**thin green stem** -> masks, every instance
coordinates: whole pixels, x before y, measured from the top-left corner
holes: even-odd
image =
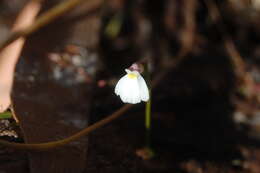
[[[151,148],[150,147],[151,143],[151,93],[149,89],[150,99],[149,98],[148,102],[146,102],[145,113],[145,120],[146,136],[146,143],[147,147]]]
[[[146,147],[149,148],[151,147],[151,80],[149,71],[148,67],[148,63],[149,63],[148,61],[145,65],[144,69],[145,75],[146,80],[148,85],[149,93],[150,98],[149,99],[146,103],[145,110],[145,123],[146,135],[145,133],[146,137]]]
[[[148,102],[146,104],[145,121],[145,125],[146,129],[150,129],[151,127],[151,97]],[[151,96],[151,91],[150,93],[150,98]]]

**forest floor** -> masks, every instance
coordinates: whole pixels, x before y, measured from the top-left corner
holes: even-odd
[[[162,172],[197,173],[260,173],[260,149],[256,144],[244,145],[234,146],[238,150],[228,151],[228,150],[218,153],[221,149],[215,148],[217,151],[212,151],[215,147],[197,147],[193,144],[197,142],[196,136],[188,141],[193,141],[193,143],[184,143],[174,140],[170,136],[169,138],[157,129],[154,131],[153,142],[153,148],[155,153],[155,157],[149,160],[144,160],[136,155],[136,151],[144,146],[145,138],[142,116],[143,112],[137,112],[140,107],[129,112],[114,122],[92,133],[89,137],[89,144],[86,168],[86,173],[126,173],[124,172],[135,173]],[[10,149],[2,148],[0,154],[0,172],[3,173],[29,173],[28,162],[28,158],[26,152],[17,151]],[[162,114],[155,113],[153,121],[162,122]],[[4,136],[3,139],[21,142],[21,138],[8,137]],[[103,117],[95,117],[96,121]],[[15,130],[19,133],[19,129],[16,128]]]

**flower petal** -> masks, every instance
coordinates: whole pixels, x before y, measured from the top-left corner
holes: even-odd
[[[148,101],[149,99],[149,91],[145,81],[138,71],[131,71],[127,69],[124,70],[128,73],[120,79],[117,84],[115,88],[115,91],[116,95],[119,95],[121,99],[124,103],[129,103],[134,104],[139,103],[142,101]],[[131,73],[133,76],[135,77],[131,77]]]
[[[141,102],[140,95],[139,87],[137,79],[129,79],[128,77],[127,83],[126,81],[124,88],[123,86],[122,95],[121,93],[120,97],[122,100],[122,101],[126,103],[130,103],[135,104]]]
[[[134,104],[141,102],[140,93],[140,88],[137,79],[131,79],[126,76],[128,75],[125,75],[119,80],[115,88],[115,93],[120,96],[121,100],[125,103],[129,103]]]
[[[123,76],[117,83],[115,89],[115,93],[116,95],[120,95],[122,88],[122,87],[126,81],[127,79],[127,75]]]
[[[141,75],[139,75],[138,78],[138,82],[140,90],[140,96],[141,100],[146,102],[147,101],[149,100],[149,91],[145,81]]]

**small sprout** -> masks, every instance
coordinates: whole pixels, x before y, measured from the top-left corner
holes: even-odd
[[[116,85],[115,90],[116,95],[119,95],[121,99],[124,103],[129,103],[134,104],[139,103],[142,101],[143,101],[147,102],[149,99],[149,91],[145,81],[138,71],[131,71],[127,69],[125,70],[128,73],[120,79]]]

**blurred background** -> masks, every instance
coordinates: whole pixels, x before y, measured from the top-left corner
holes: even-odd
[[[10,117],[0,119],[0,138],[13,142],[37,143],[63,139],[104,118],[121,107],[123,103],[114,93],[115,84],[125,74],[124,70],[137,62],[147,65],[152,88],[151,111],[152,122],[151,129],[151,147],[155,156],[148,159],[142,149],[146,144],[145,135],[145,103],[135,105],[120,118],[95,131],[88,137],[83,138],[52,152],[29,153],[8,148],[2,148],[0,152],[0,171],[9,173],[36,172],[61,172],[116,173],[176,172],[183,173],[260,173],[260,27],[260,0],[121,0],[100,1],[86,0],[56,19],[28,36],[16,67],[12,97],[12,103],[19,122]],[[0,43],[4,42],[11,33],[11,29],[16,17],[29,0],[0,0]],[[58,4],[67,2],[65,0],[43,0],[39,16]]]

